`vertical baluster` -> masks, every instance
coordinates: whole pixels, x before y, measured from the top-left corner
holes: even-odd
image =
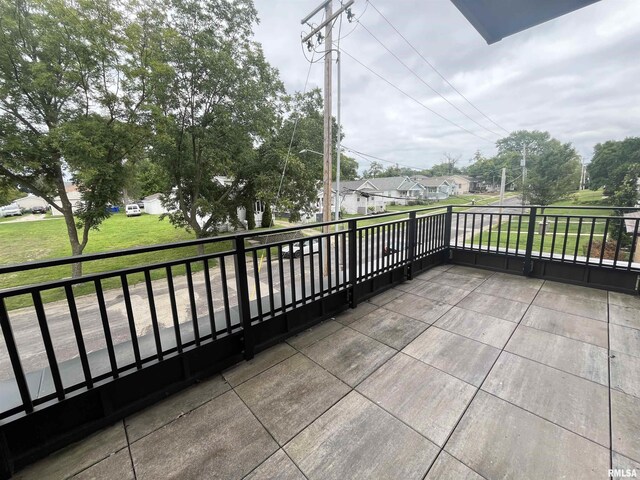
[[[260,277],[258,261],[257,251],[253,250],[252,254],[253,264],[254,280],[256,297],[258,317],[261,322],[263,319],[263,315],[262,300],[260,282]]]
[[[17,348],[11,325],[6,307],[4,298],[0,298],[0,325],[11,364],[20,395],[23,407],[26,413],[31,413],[33,410],[33,405],[30,393]]]
[[[120,278],[122,286],[128,323],[130,332],[136,367],[138,370],[142,368],[142,364],[140,350],[138,342],[138,338],[130,295],[128,282],[126,274],[122,274]]]
[[[103,291],[100,279],[96,279],[94,282],[95,288],[103,329],[109,360],[113,377],[118,379],[118,369],[110,327],[108,317]]]
[[[195,344],[198,346],[200,345],[200,338],[196,304],[195,299],[195,294],[193,282],[192,273],[191,262],[186,262],[186,271],[188,290],[192,320],[194,335]]]
[[[227,334],[231,334],[232,330],[231,318],[229,302],[229,295],[228,282],[226,268],[226,257],[221,255],[220,260],[221,278],[222,288],[222,292],[224,307],[225,315],[225,319]],[[236,271],[236,275],[238,274]]]
[[[49,330],[40,292],[39,290],[35,290],[32,294],[33,302],[47,358],[57,396],[59,400],[63,400],[65,397],[64,389],[61,378],[58,364],[57,362],[53,345]]]
[[[156,349],[157,358],[160,362],[163,358],[163,354],[159,331],[157,315],[153,290],[151,278],[149,270],[145,270],[144,273],[149,306],[153,332]]]
[[[181,353],[183,349],[182,346],[181,334],[177,306],[175,295],[175,289],[173,279],[172,269],[170,266],[166,266],[166,272],[167,280],[171,311],[173,320],[175,336],[176,338],[177,351]]]
[[[75,337],[82,368],[85,379],[86,387],[90,389],[93,387],[93,383],[84,340],[74,295],[72,284],[65,284],[65,296],[66,296]]]
[[[211,331],[211,337],[214,341],[217,337],[217,330],[215,322],[215,311],[213,301],[213,297],[211,284],[210,271],[209,259],[205,258],[203,263],[204,269],[205,283],[205,287],[207,299],[207,306],[208,310],[209,320]]]

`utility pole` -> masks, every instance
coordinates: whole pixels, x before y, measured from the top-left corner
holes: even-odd
[[[340,52],[338,49],[337,54],[337,132],[337,141],[336,164],[336,193],[335,216],[335,220],[339,220],[340,216],[340,206],[341,184],[340,186],[341,168],[341,59]],[[336,223],[336,231],[338,230],[340,225]]]
[[[325,8],[325,20],[302,39],[302,43],[305,44],[324,27],[325,31],[325,57],[324,86],[324,114],[323,181],[324,185],[323,192],[323,222],[331,221],[332,147],[332,116],[331,112],[332,106],[332,54],[333,50],[332,33],[333,21],[355,2],[352,0],[348,0],[334,15],[332,7],[332,0],[325,0],[304,18],[301,20],[301,24],[305,24],[321,10]],[[336,209],[339,209],[339,190],[336,197]],[[323,229],[327,234],[329,230],[326,225]],[[340,151],[338,147],[337,158],[340,159]],[[339,177],[339,164],[337,174]],[[338,53],[338,63],[340,58]]]
[[[502,206],[504,202],[505,189],[506,185],[506,168],[502,168],[501,176],[500,197],[500,205]],[[502,214],[502,208],[501,206],[500,211]]]
[[[302,44],[306,43],[324,27],[325,31],[324,94],[324,135],[323,158],[323,222],[329,222],[331,218],[332,174],[332,56],[333,49],[332,32],[333,21],[355,2],[352,0],[348,0],[334,15],[332,7],[332,0],[325,0],[302,20],[300,24],[305,24],[321,10],[325,8],[325,20],[302,39]],[[339,176],[340,142],[338,138],[338,150],[337,155],[338,161],[336,203],[336,220],[338,220],[339,210]],[[329,273],[329,258],[327,254],[325,265],[325,276]],[[329,233],[329,225],[324,225],[322,233]],[[326,249],[330,250],[330,237],[326,238]],[[338,52],[338,63],[340,58]],[[338,126],[340,121],[338,116]]]
[[[586,186],[586,167],[587,167],[585,163],[581,163],[581,175],[580,186],[580,190],[585,190]]]
[[[523,148],[523,154],[521,163],[522,169],[522,205],[523,207],[525,203],[526,181],[526,151],[527,145],[525,144]]]
[[[328,23],[325,27],[324,92],[324,143],[323,154],[324,158],[323,167],[324,188],[323,207],[323,221],[327,222],[331,220],[332,170],[332,68],[332,23]],[[325,18],[331,18],[332,14],[332,0],[325,3]],[[329,233],[329,227],[325,225],[324,229],[325,233]]]

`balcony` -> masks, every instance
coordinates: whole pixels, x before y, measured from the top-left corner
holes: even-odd
[[[613,257],[592,247],[625,220],[618,216],[542,214],[537,208],[480,207],[465,211],[427,209],[381,224],[361,227],[353,219],[336,231],[320,234],[321,246],[306,256],[283,258],[282,249],[298,239],[253,246],[239,235],[232,250],[188,257],[183,260],[2,291],[2,327],[8,355],[0,359],[3,377],[1,411],[7,474],[17,468],[16,478],[135,478],[174,478],[272,478],[277,474],[291,478],[604,478],[610,468],[638,468],[640,453],[637,432],[640,427],[640,300],[637,295],[638,264],[632,262],[635,244],[617,248]],[[52,315],[56,302],[41,302],[47,291],[63,290],[66,315]],[[28,295],[33,305],[11,310],[11,298]],[[91,302],[74,292],[83,284],[92,284]],[[0,273],[50,266],[51,262],[38,265],[7,267]],[[113,277],[119,280],[119,291],[101,288]],[[33,464],[37,458],[93,433],[97,432]],[[24,339],[42,336],[40,351]],[[67,325],[67,348],[59,348]],[[139,273],[143,283],[128,283]],[[182,265],[185,275],[174,275]]]

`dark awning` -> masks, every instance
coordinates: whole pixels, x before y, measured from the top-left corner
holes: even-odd
[[[451,0],[452,2],[489,44],[495,43],[505,37],[532,27],[576,10],[596,2],[600,0]]]

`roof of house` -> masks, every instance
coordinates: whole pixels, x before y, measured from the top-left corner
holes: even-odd
[[[450,185],[456,182],[452,182],[444,177],[415,177],[417,181],[421,184],[426,187],[437,187],[445,184]]]
[[[396,176],[394,177],[381,177],[370,179],[373,184],[381,191],[401,190],[401,187],[407,191],[410,187],[406,184],[411,182],[409,178],[405,176]]]
[[[160,193],[157,193],[150,195],[143,198],[143,201],[152,201],[160,198],[162,194]]]

